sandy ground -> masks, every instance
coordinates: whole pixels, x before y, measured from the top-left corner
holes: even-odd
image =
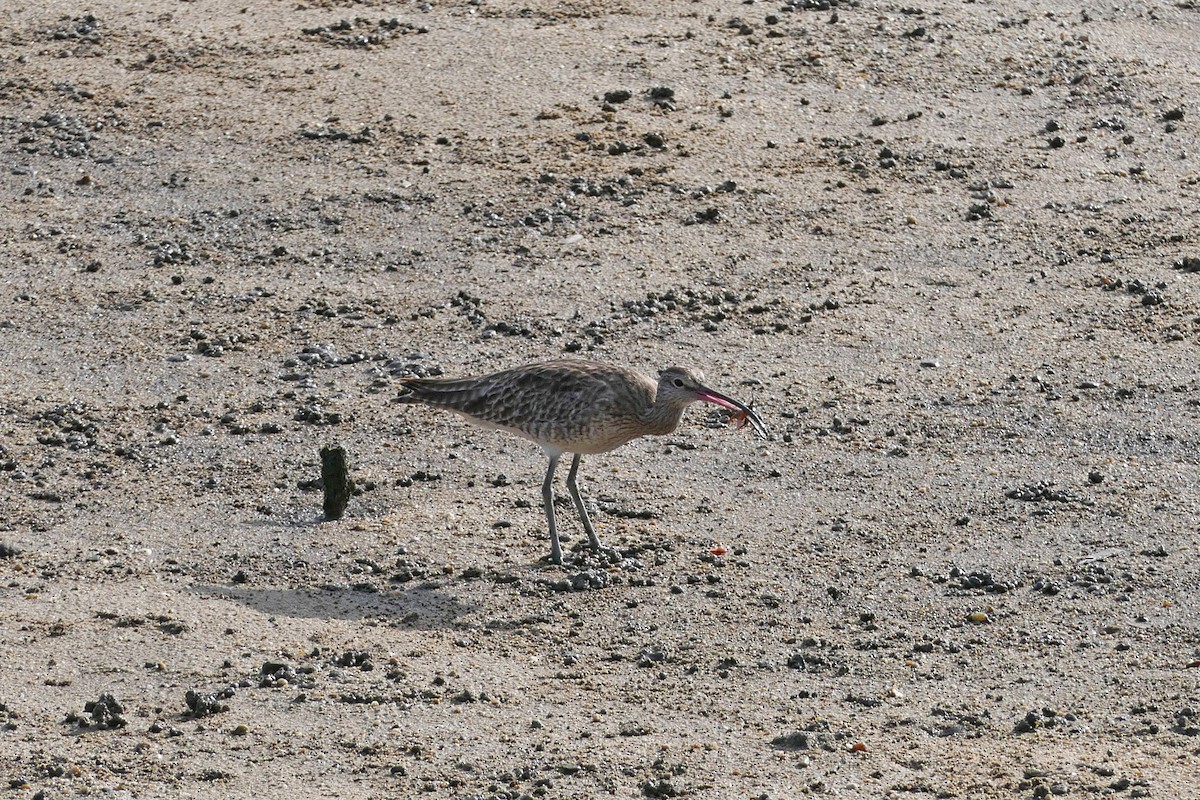
[[[1200,12],[1194,4],[838,3],[602,2],[50,2],[6,6],[0,41],[0,762],[3,797],[798,797],[1200,797],[1200,528],[1200,286],[1199,167]],[[398,375],[468,374],[566,355],[653,370],[675,363],[704,369],[712,386],[757,405],[776,435],[764,443],[696,406],[676,433],[585,460],[582,483],[601,536],[623,559],[597,563],[562,490],[569,564],[551,568],[539,495],[545,460],[534,444],[394,402]],[[348,449],[359,489],[343,521],[321,522],[318,448],[334,442]]]

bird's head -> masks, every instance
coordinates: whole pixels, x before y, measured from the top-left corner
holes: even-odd
[[[753,408],[705,386],[703,374],[699,371],[681,367],[669,367],[660,371],[657,392],[657,403],[680,407],[699,401],[714,404],[735,412],[733,416],[741,422],[741,426],[748,424],[752,425],[756,434],[766,439],[770,438],[767,428]]]

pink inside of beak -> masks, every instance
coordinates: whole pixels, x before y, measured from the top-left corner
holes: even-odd
[[[698,392],[697,396],[700,400],[718,405],[725,408],[736,411],[744,411],[742,407],[723,396],[707,392]]]

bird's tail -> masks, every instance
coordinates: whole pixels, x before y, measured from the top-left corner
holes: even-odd
[[[484,393],[478,383],[470,379],[418,378],[400,379],[400,392],[395,401],[404,404],[421,404],[433,407],[471,413],[482,399]]]

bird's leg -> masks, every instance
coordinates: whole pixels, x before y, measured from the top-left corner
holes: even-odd
[[[602,546],[595,532],[577,486],[576,477],[581,461],[581,454],[575,454],[567,479],[566,484],[579,513],[591,546],[597,553],[602,552]]]
[[[559,457],[556,453],[550,457],[549,463],[543,487],[543,497],[545,512],[548,524],[551,543],[550,561],[555,564],[562,564],[561,548],[556,526],[553,489],[552,484]]]

